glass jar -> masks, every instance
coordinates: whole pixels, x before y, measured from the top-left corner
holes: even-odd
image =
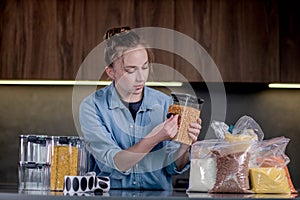
[[[167,117],[178,114],[178,132],[174,138],[172,139],[175,141],[186,144],[191,145],[192,141],[188,134],[188,130],[190,123],[196,123],[198,118],[200,117],[200,113],[204,100],[195,96],[189,94],[181,93],[171,92],[171,95],[173,100],[173,104],[169,106],[168,113]]]

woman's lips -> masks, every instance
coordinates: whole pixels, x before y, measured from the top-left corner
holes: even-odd
[[[144,84],[140,85],[136,85],[136,87],[135,85],[136,89],[142,89],[144,86]]]

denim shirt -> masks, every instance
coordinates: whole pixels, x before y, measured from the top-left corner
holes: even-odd
[[[114,157],[117,153],[130,147],[137,143],[144,137],[151,132],[153,128],[162,123],[166,118],[167,111],[169,106],[172,102],[172,98],[161,92],[148,87],[144,87],[144,94],[142,103],[134,120],[128,108],[121,101],[116,91],[113,82],[112,84],[97,91],[84,99],[80,106],[80,119],[81,127],[88,150],[92,156],[91,161],[95,161],[94,171],[100,176],[109,176],[111,181],[111,188],[136,189],[155,189],[172,190],[172,175],[185,173],[189,166],[189,162],[182,171],[177,170],[174,160],[174,154],[180,145],[173,141],[165,141],[158,144],[137,164],[127,171],[123,172],[119,170],[114,162]]]

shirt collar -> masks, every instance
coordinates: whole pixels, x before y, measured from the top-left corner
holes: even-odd
[[[107,87],[109,87],[109,91],[107,99],[109,106],[110,109],[120,108],[122,109],[127,107],[122,103],[122,102],[118,94],[114,85],[114,82],[113,82]],[[143,101],[140,108],[141,111],[152,110],[153,108],[153,100],[150,93],[151,93],[150,88],[149,89],[146,85],[144,88],[144,94]]]
[[[120,108],[122,109],[127,107],[122,103],[122,102],[116,90],[114,85],[114,81],[107,87],[109,87],[108,89],[109,93],[108,91],[109,96],[108,94],[107,99],[108,97],[107,101],[110,109]]]

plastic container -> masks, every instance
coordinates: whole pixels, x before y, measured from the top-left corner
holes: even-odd
[[[19,169],[19,190],[37,190],[42,191],[49,190],[50,165],[46,163],[41,164],[33,162],[20,162],[18,167]]]
[[[169,116],[174,115],[179,114],[178,121],[178,132],[176,136],[175,136],[173,140],[176,141],[190,145],[191,145],[192,141],[192,140],[188,135],[188,128],[191,122],[192,123],[197,122],[198,117],[199,119],[201,109],[204,102],[204,100],[195,96],[189,94],[172,92],[171,95],[173,99],[173,104],[169,106],[168,112],[168,116],[166,117],[171,117]]]
[[[50,174],[50,190],[57,191],[62,191],[64,187],[64,176],[72,176],[83,175],[87,172],[88,166],[88,154],[85,147],[85,144],[82,138],[73,136],[51,136],[51,155],[50,162],[51,164],[50,169],[51,173]]]
[[[184,93],[171,92],[171,95],[175,105],[178,105],[190,107],[200,110],[201,110],[202,106],[204,102],[204,100],[195,96],[190,94]]]
[[[20,135],[20,142],[19,161],[22,163],[32,162],[37,163],[50,163],[50,146],[51,138],[45,135]]]

